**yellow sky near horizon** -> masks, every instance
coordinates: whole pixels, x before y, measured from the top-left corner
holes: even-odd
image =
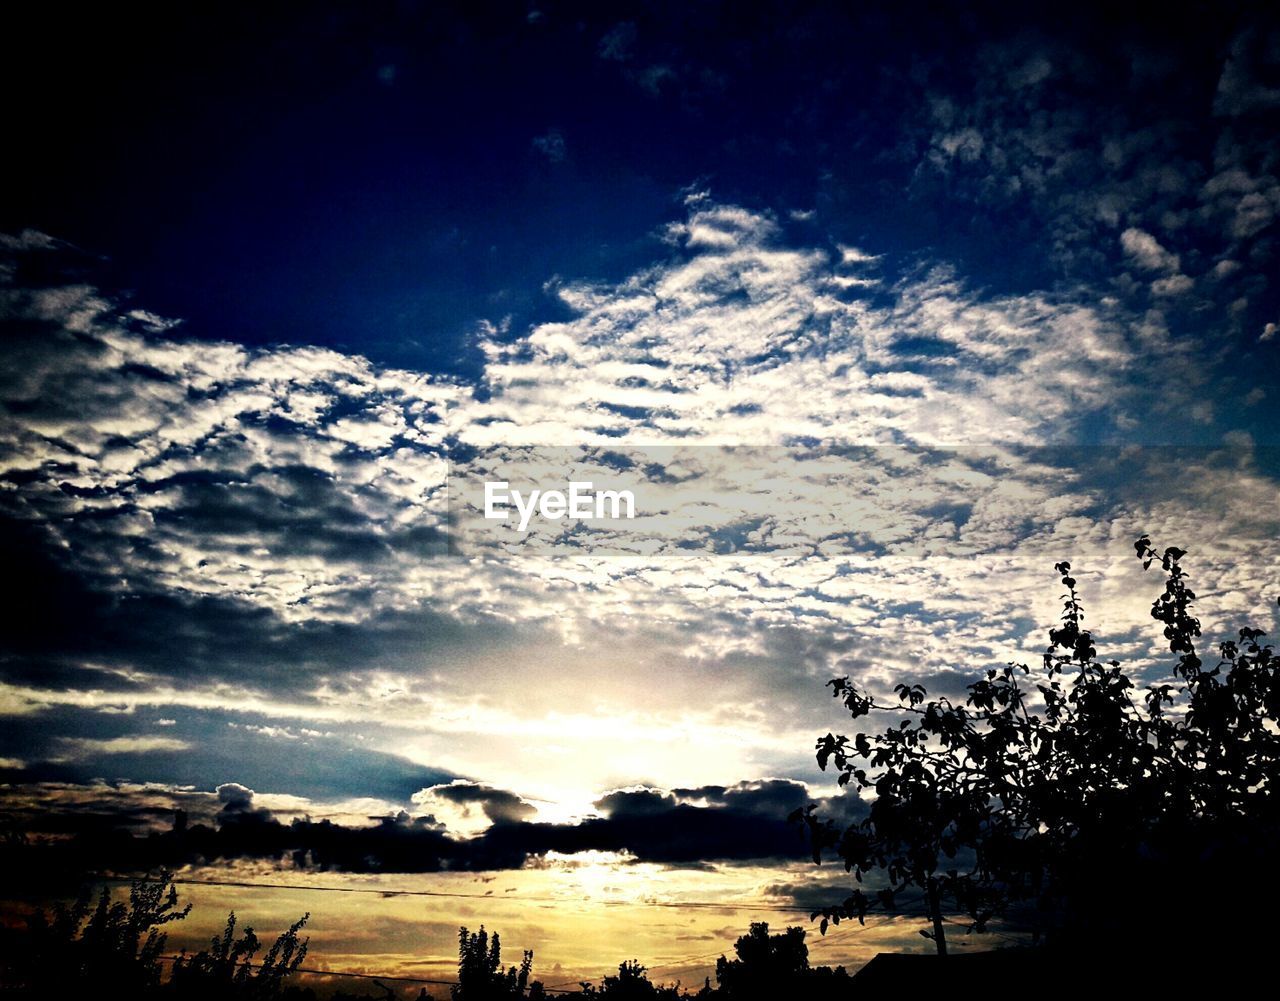
[[[924,918],[871,916],[865,926],[847,922],[820,935],[817,924],[774,890],[779,883],[806,884],[830,879],[833,871],[802,862],[783,866],[739,865],[676,869],[591,852],[588,857],[549,857],[536,868],[504,871],[373,875],[272,869],[259,865],[189,867],[179,872],[179,900],[194,905],[186,920],[168,925],[167,954],[203,949],[224,929],[228,911],[236,912],[239,932],[251,925],[266,949],[293,922],[307,912],[311,915],[303,934],[311,939],[305,969],[446,981],[456,979],[458,927],[499,933],[504,966],[518,965],[524,949],[534,950],[533,977],[548,986],[570,986],[614,972],[623,960],[639,959],[654,981],[699,988],[705,976],[714,979],[717,956],[733,957],[733,943],[753,922],[766,921],[774,932],[793,924],[806,928],[811,965],[845,966],[852,972],[881,950],[929,952],[934,946],[919,934]],[[961,926],[949,926],[953,948],[978,951],[1007,944],[1008,935],[964,935]],[[373,982],[341,977],[307,979],[360,994]],[[423,985],[434,996],[447,997],[447,986],[400,982],[398,995],[415,996]],[[128,887],[118,882],[112,892],[125,895]],[[236,881],[258,886],[210,885]]]

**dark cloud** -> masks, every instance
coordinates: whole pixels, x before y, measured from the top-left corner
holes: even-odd
[[[515,823],[526,819],[536,813],[536,808],[513,793],[480,784],[457,781],[451,784],[433,786],[423,790],[421,795],[433,795],[445,801],[457,804],[479,806],[487,818],[495,824]]]
[[[674,794],[654,789],[616,790],[595,801],[594,806],[606,816],[649,816],[667,812],[677,804]]]
[[[803,784],[792,780],[780,779],[768,779],[743,783],[733,786],[706,786],[690,789],[675,789],[673,794],[683,800],[705,800],[710,805],[762,815],[786,814],[808,802],[811,796]]]
[[[767,885],[762,892],[767,896],[774,898],[784,905],[803,908],[816,912],[846,898],[857,885],[852,876],[841,871],[810,880],[785,881]],[[911,898],[909,903],[904,901],[895,911],[887,912],[881,907],[877,907],[876,914],[891,913],[918,915],[926,913],[923,902],[918,899],[918,894],[913,893],[903,896]],[[882,880],[879,873],[873,873],[859,887],[869,895],[879,889]]]
[[[39,864],[57,863],[92,868],[140,868],[202,859],[263,858],[293,864],[351,871],[423,872],[444,869],[494,870],[516,868],[550,852],[568,855],[588,851],[628,853],[640,861],[695,868],[722,861],[801,859],[809,853],[802,827],[787,820],[789,810],[810,800],[801,783],[774,780],[678,791],[626,790],[601,798],[608,815],[565,824],[529,822],[530,806],[515,793],[467,782],[435,786],[430,793],[455,804],[480,806],[494,823],[486,832],[471,838],[450,837],[432,815],[413,817],[404,811],[376,819],[375,825],[355,827],[301,817],[285,823],[257,802],[253,789],[241,782],[222,783],[213,794],[99,787],[46,786],[41,794],[33,787],[11,786],[0,804],[9,826],[47,833],[75,833],[72,841],[37,841],[26,849]],[[839,796],[822,801],[830,815],[847,820],[859,815],[860,806],[853,797]],[[177,809],[193,817],[157,834],[157,818],[174,817]],[[144,838],[128,833],[150,830]]]
[[[239,783],[224,783],[215,790],[218,801],[222,804],[217,816],[218,823],[223,826],[232,824],[253,823],[268,823],[274,820],[271,811],[263,807],[253,807],[254,790]]]
[[[219,802],[223,804],[223,813],[235,813],[247,810],[251,807],[254,791],[238,783],[224,783],[215,790]]]
[[[597,49],[600,59],[622,62],[628,61],[631,57],[637,34],[636,24],[628,21],[620,23],[610,28],[601,38]]]
[[[532,141],[533,149],[552,163],[560,163],[564,161],[567,155],[567,148],[564,136],[557,130],[551,130],[544,134],[536,137]]]
[[[0,733],[0,756],[23,762],[21,766],[1,772],[9,782],[51,781],[85,783],[95,779],[161,783],[172,786],[233,789],[236,782],[263,792],[290,793],[322,802],[365,797],[406,805],[418,790],[453,778],[446,770],[418,765],[402,757],[362,746],[356,726],[336,723],[321,733],[309,721],[272,718],[250,713],[192,710],[168,705],[164,711],[176,722],[159,728],[144,711],[106,712],[58,706],[10,718]],[[131,750],[126,742],[158,737],[186,744],[185,749]]]
[[[1273,27],[1269,30],[1250,24],[1238,33],[1233,41],[1220,78],[1214,107],[1215,113],[1233,117],[1280,110],[1280,29]]]
[[[519,865],[526,857],[553,851],[567,854],[587,850],[630,852],[642,861],[679,864],[760,858],[800,858],[808,852],[801,830],[787,821],[788,813],[812,799],[803,784],[785,780],[766,780],[727,787],[713,786],[687,790],[633,789],[616,791],[601,798],[596,805],[607,816],[587,819],[575,825],[522,824],[488,830],[475,844],[480,857],[495,865]],[[852,797],[836,797],[845,807],[842,817],[858,813],[862,806]]]

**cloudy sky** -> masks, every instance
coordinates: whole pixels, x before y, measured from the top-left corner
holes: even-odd
[[[906,677],[953,695],[985,667],[1036,659],[1059,602],[1053,563],[1072,559],[1102,648],[1153,680],[1166,670],[1147,611],[1161,584],[1132,557],[1138,534],[1187,549],[1207,636],[1253,623],[1273,633],[1280,578],[1280,26],[1259,4],[1130,19],[1080,8],[1042,25],[1002,10],[949,13],[910,5],[490,4],[473,14],[408,3],[168,14],[47,11],[3,32],[11,177],[0,210],[0,533],[11,583],[0,650],[0,806],[7,824],[43,834],[168,830],[179,806],[242,868],[308,879],[314,866],[410,875],[426,888],[494,871],[543,905],[504,918],[570,973],[626,959],[627,937],[587,936],[547,901],[591,878],[600,893],[810,905],[816,877],[784,815],[812,798],[840,817],[859,813],[814,766],[813,738],[842,724],[822,683],[844,673],[884,691]],[[632,478],[648,517],[621,531],[588,527],[524,538],[457,515],[459,484],[497,474],[558,487],[580,468]],[[441,909],[417,946],[389,947],[409,918],[382,912],[367,940],[325,940],[335,968],[404,969],[426,934],[448,956],[458,919],[487,912]],[[725,911],[681,939],[670,911],[652,928],[653,961],[726,948],[749,916]],[[358,829],[341,845],[302,818]],[[102,869],[156,861],[92,856]]]

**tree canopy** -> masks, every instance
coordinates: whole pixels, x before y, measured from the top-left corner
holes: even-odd
[[[893,907],[907,896],[924,896],[932,925],[924,931],[945,955],[944,917],[963,913],[971,930],[986,930],[996,918],[1052,944],[1113,939],[1132,944],[1164,939],[1189,914],[1210,915],[1228,944],[1239,947],[1270,932],[1249,921],[1250,903],[1275,892],[1280,764],[1280,663],[1258,628],[1246,627],[1217,646],[1217,659],[1208,665],[1196,650],[1200,632],[1182,548],[1158,551],[1145,534],[1134,545],[1144,568],[1160,567],[1165,586],[1150,608],[1175,659],[1167,676],[1141,686],[1116,660],[1100,660],[1069,562],[1054,565],[1064,587],[1062,612],[1035,676],[1027,665],[1011,663],[974,679],[963,702],[930,695],[907,678],[896,686],[897,701],[884,700],[843,676],[827,683],[854,720],[889,717],[883,730],[864,725],[850,737],[828,733],[816,742],[818,765],[872,800],[865,819],[842,828],[810,806],[792,816],[808,825],[815,863],[833,853],[854,876],[854,890],[844,901],[817,912],[824,933],[829,922],[865,917],[875,906]]]
[[[458,983],[451,988],[451,995],[454,1001],[504,1001],[522,998],[540,999],[545,996],[541,982],[530,983],[533,959],[532,951],[524,951],[520,968],[513,967],[504,968],[502,964],[500,938],[496,932],[490,935],[482,925],[478,932],[471,933],[465,926],[459,929],[459,942]]]

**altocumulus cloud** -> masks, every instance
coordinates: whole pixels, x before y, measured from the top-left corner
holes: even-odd
[[[623,824],[655,830],[617,799],[617,813],[583,822],[581,836],[530,819],[529,802],[641,781],[701,781],[705,805],[647,803],[652,818],[710,809],[712,828],[746,809],[708,791],[729,778],[806,769],[813,728],[823,725],[816,681],[838,670],[881,684],[910,664],[932,663],[931,687],[961,688],[954,664],[984,665],[1020,655],[1055,603],[1038,585],[1055,559],[1081,560],[1086,599],[1105,598],[1119,654],[1149,656],[1133,569],[1118,561],[1139,529],[1170,540],[1225,539],[1196,568],[1235,596],[1221,615],[1260,614],[1263,601],[1231,586],[1275,559],[1274,480],[1250,440],[1224,452],[1072,451],[1083,440],[1158,441],[1164,413],[1187,407],[1194,389],[1177,381],[1191,349],[1155,317],[1085,287],[1050,293],[984,295],[941,265],[888,265],[869,251],[795,243],[772,215],[692,195],[685,220],[668,228],[663,259],[615,284],[555,286],[571,317],[514,336],[493,324],[477,334],[486,362],[479,383],[375,366],[363,357],[297,346],[253,350],[229,343],[194,343],[156,316],[122,309],[87,285],[23,283],[21,266],[8,267],[0,465],[6,546],[35,570],[27,605],[11,609],[14,642],[0,694],[7,711],[42,720],[62,706],[92,713],[178,706],[199,717],[228,712],[280,745],[300,729],[343,728],[355,740],[439,769],[430,801],[490,822],[482,837],[498,858],[573,846],[619,847]],[[703,444],[876,446],[842,483],[819,452],[809,473],[777,484],[778,509],[744,518],[740,542],[722,553],[696,548],[648,560],[510,558],[472,539],[460,558],[444,551],[448,457],[521,445]],[[1129,260],[1171,278],[1183,262],[1151,235],[1129,237]],[[744,491],[772,473],[767,454],[715,472]],[[497,789],[514,747],[526,752],[531,781],[518,797]],[[112,757],[111,741],[173,741],[130,731],[88,740],[82,751]],[[30,234],[10,247],[19,257],[59,253],[56,241]],[[221,767],[200,782],[245,780]],[[875,495],[875,519],[857,505]]]

